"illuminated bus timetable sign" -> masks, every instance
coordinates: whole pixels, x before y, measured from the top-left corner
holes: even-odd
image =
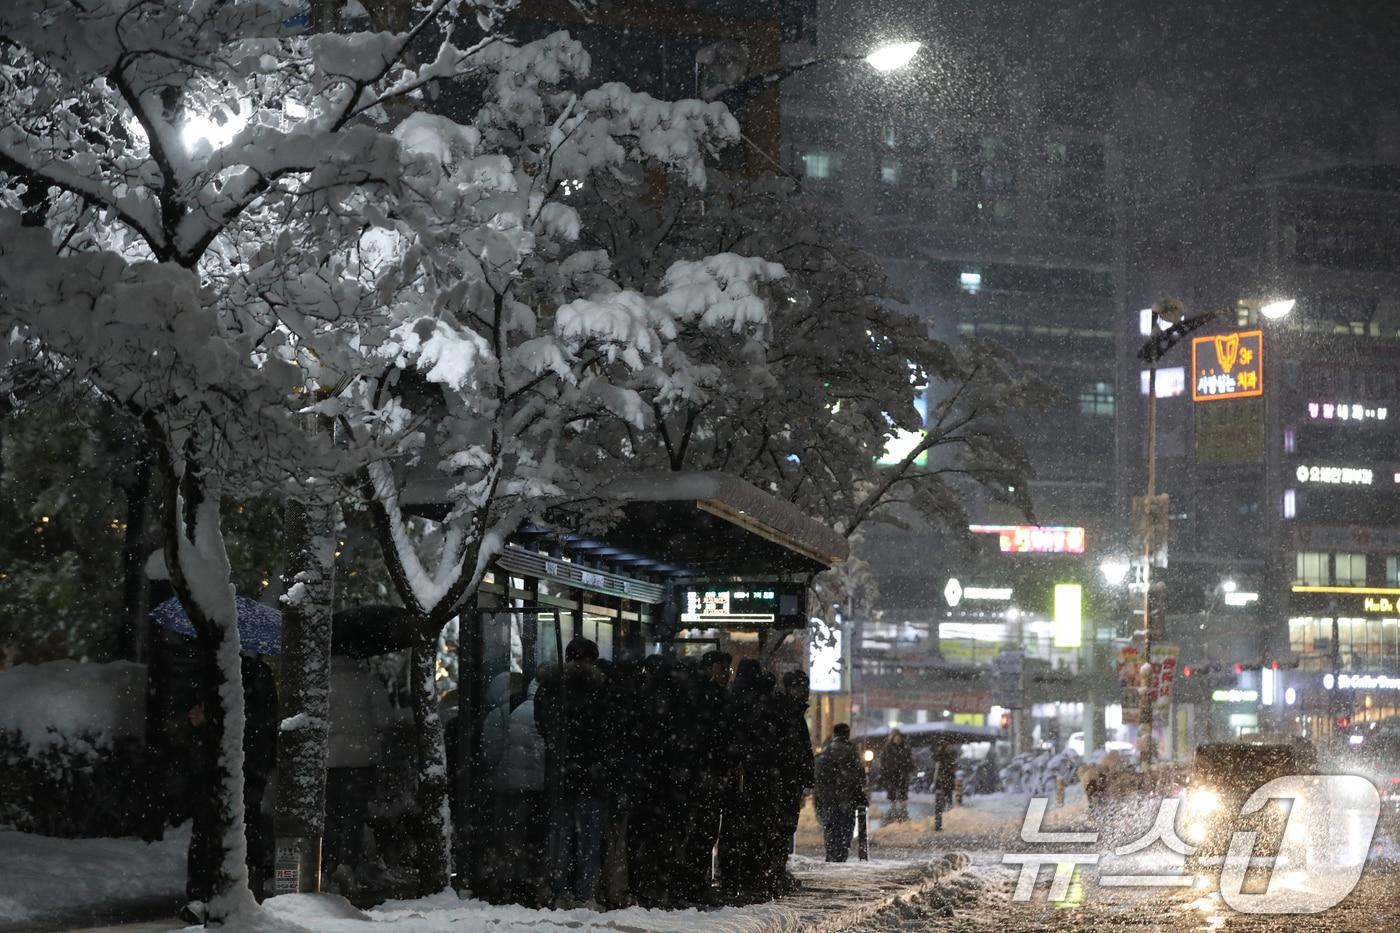
[[[1262,330],[1254,330],[1213,336],[1195,337],[1192,342],[1192,397],[1195,402],[1255,397],[1263,394]]]

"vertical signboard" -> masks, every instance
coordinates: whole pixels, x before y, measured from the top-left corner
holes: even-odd
[[[1053,646],[1057,648],[1073,649],[1081,647],[1083,622],[1082,605],[1082,584],[1056,584],[1054,590]]]
[[[1216,405],[1195,406],[1195,449],[1197,463],[1201,465],[1222,465],[1263,461],[1265,449],[1265,427],[1263,399],[1236,399]]]

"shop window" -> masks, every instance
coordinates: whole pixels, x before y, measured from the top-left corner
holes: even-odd
[[[1306,551],[1296,553],[1296,563],[1295,582],[1300,584],[1317,586],[1330,584],[1330,556],[1327,552],[1317,551]]]
[[[1115,409],[1114,387],[1110,383],[1100,382],[1095,382],[1082,389],[1079,396],[1080,409],[1082,414],[1094,416],[1113,416]]]
[[[1366,581],[1366,558],[1365,554],[1345,553],[1336,553],[1334,563],[1334,580],[1339,585],[1364,585]]]

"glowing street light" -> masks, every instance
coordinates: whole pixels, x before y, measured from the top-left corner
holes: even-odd
[[[241,111],[233,112],[223,109],[221,122],[210,115],[197,113],[187,113],[181,121],[179,127],[181,140],[187,150],[193,151],[201,141],[207,141],[212,149],[216,150],[228,144],[248,123],[248,116]]]
[[[1260,313],[1265,317],[1272,320],[1280,319],[1288,315],[1294,308],[1296,304],[1296,299],[1283,299],[1264,304],[1260,309]]]
[[[1106,558],[1099,564],[1099,569],[1105,580],[1109,585],[1115,587],[1122,584],[1130,571],[1130,565],[1128,561],[1121,558]]]
[[[1220,585],[1221,591],[1227,594],[1236,592],[1238,585],[1233,579],[1225,579]]]
[[[883,73],[887,73],[904,67],[909,64],[922,46],[919,41],[911,41],[884,45],[873,50],[864,59],[872,68]]]

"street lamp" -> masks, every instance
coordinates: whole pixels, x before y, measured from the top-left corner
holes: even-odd
[[[1296,304],[1296,299],[1284,299],[1266,303],[1260,309],[1260,313],[1265,317],[1272,320],[1280,319],[1288,315],[1293,309]]]
[[[1115,587],[1122,585],[1130,571],[1130,563],[1125,559],[1118,557],[1110,557],[1103,560],[1098,567],[1108,586]]]
[[[911,41],[884,45],[873,50],[863,59],[875,70],[883,73],[887,73],[903,67],[909,64],[922,46],[919,41]]]

